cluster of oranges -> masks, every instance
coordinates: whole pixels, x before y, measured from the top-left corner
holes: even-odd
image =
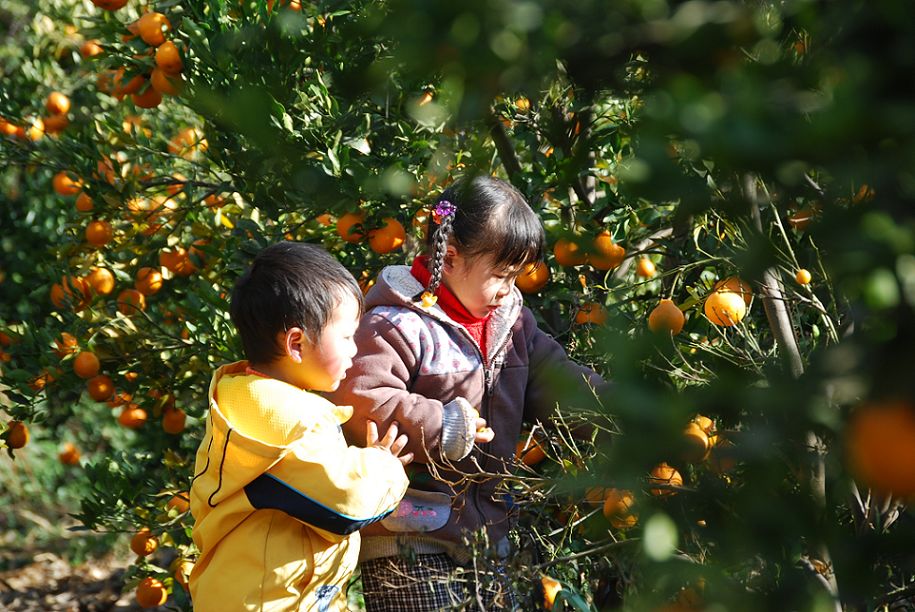
[[[363,212],[347,212],[336,221],[336,232],[346,243],[357,244],[367,238],[369,246],[375,253],[386,254],[401,248],[406,238],[406,233],[402,224],[396,218],[386,216],[383,220],[384,225],[378,228],[371,229],[366,232],[363,226],[366,219]],[[317,218],[320,224],[327,225],[332,222],[329,215],[322,215]]]
[[[134,104],[141,108],[154,108],[161,103],[163,95],[179,95],[183,86],[182,72],[184,67],[181,50],[175,43],[167,39],[167,33],[171,31],[173,25],[164,14],[153,11],[145,12],[137,21],[127,25],[128,33],[122,37],[125,42],[137,37],[149,46],[147,52],[135,56],[136,66],[132,68],[122,67],[116,70],[103,72],[98,75],[97,83],[100,90],[114,96],[120,100],[129,95]],[[81,50],[83,57],[94,57],[103,51],[96,41],[88,41]],[[94,4],[106,10],[117,10],[126,4],[119,0],[93,0]]]
[[[46,134],[57,134],[64,130],[69,124],[69,113],[71,106],[70,97],[58,91],[52,91],[48,96],[45,102],[45,107],[48,114],[43,117],[33,117],[18,125],[0,116],[0,135],[14,137],[24,140],[36,141],[40,139]]]

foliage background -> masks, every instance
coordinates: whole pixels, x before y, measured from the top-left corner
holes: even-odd
[[[896,397],[911,407],[915,241],[913,230],[913,8],[907,2],[673,2],[646,0],[614,3],[486,0],[433,5],[405,0],[301,3],[300,10],[253,1],[169,0],[104,12],[87,1],[49,0],[39,7],[15,0],[0,9],[5,38],[0,50],[0,116],[19,126],[46,114],[43,101],[55,89],[71,98],[70,124],[61,134],[34,140],[3,136],[0,220],[0,324],[10,339],[2,374],[10,416],[29,423],[34,441],[3,466],[3,501],[11,507],[74,513],[82,526],[118,534],[150,525],[173,555],[192,558],[189,516],[165,503],[186,488],[202,427],[209,370],[240,353],[225,312],[225,294],[257,249],[282,237],[323,243],[366,283],[386,264],[402,263],[420,249],[422,230],[412,221],[458,173],[492,172],[512,180],[542,217],[551,243],[572,238],[588,251],[597,232],[607,229],[628,255],[615,269],[561,265],[549,254],[550,282],[527,300],[545,329],[615,382],[606,398],[568,398],[608,431],[613,442],[579,446],[557,428],[547,442],[549,460],[511,480],[530,538],[512,570],[529,607],[540,600],[535,585],[544,571],[561,579],[578,607],[644,609],[670,605],[732,609],[868,609],[905,600],[911,589],[911,518],[900,496],[871,495],[851,479],[844,450],[854,407]],[[167,36],[182,48],[184,92],[146,111],[97,89],[97,75],[114,68],[145,75],[154,63],[148,46],[125,29],[148,8],[166,13],[173,27]],[[85,384],[52,349],[64,330],[101,358],[102,370],[150,416],[136,431],[120,426],[112,409],[85,396]],[[408,230],[404,247],[387,255],[345,240],[317,217],[358,211],[366,231],[396,217]],[[738,465],[723,474],[713,462],[684,462],[682,429],[697,412],[712,418]],[[745,319],[732,329],[713,326],[701,310],[716,281],[735,275],[752,284],[755,296]],[[64,276],[83,276],[99,265],[115,273],[117,289],[77,310],[53,305],[48,292]],[[621,533],[584,496],[592,485],[635,490],[640,524]],[[166,280],[142,313],[119,314],[115,298],[143,266],[160,268]],[[661,297],[671,297],[686,313],[685,330],[671,339],[649,333],[646,318]],[[52,176],[62,169],[81,176],[96,208],[85,214],[52,189]],[[675,496],[650,495],[644,475],[661,460],[679,467],[686,484]],[[177,607],[188,602],[162,560],[138,559],[134,576],[162,576]],[[161,252],[192,246],[193,273],[184,277],[162,266]],[[111,221],[115,237],[100,249],[86,243],[84,231],[91,218]],[[189,417],[181,434],[164,433],[160,417],[173,403]],[[169,149],[172,139],[185,127],[199,128],[208,145]],[[603,325],[575,324],[580,307],[595,301],[607,311]],[[77,467],[54,463],[54,448],[71,441],[84,453]],[[644,255],[654,260],[658,275],[639,278],[633,264]],[[88,60],[78,50],[85,39],[100,39],[105,52]],[[792,278],[800,267],[812,271],[813,284],[799,287]],[[55,378],[37,391],[31,383],[44,371]],[[15,512],[2,526],[10,533],[21,527]],[[172,184],[183,188],[164,204]],[[103,176],[107,157],[116,176]],[[912,462],[900,468],[911,483]]]

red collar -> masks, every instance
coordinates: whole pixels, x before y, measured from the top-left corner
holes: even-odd
[[[479,318],[473,316],[452,292],[442,283],[436,291],[437,303],[451,319],[462,325],[472,325],[486,322],[490,315]],[[414,260],[411,269],[411,274],[426,288],[431,278],[431,273],[427,266],[429,258],[425,256],[417,256]]]

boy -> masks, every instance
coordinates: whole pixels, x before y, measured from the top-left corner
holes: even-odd
[[[318,246],[284,241],[264,249],[233,288],[230,316],[240,336],[248,360],[218,367],[211,380],[206,433],[197,452],[195,474],[191,489],[191,511],[195,520],[193,539],[201,553],[189,580],[195,610],[346,610],[345,588],[357,562],[360,543],[358,528],[386,517],[396,507],[408,486],[403,466],[412,460],[412,454],[401,454],[407,442],[394,423],[380,440],[374,423],[368,426],[367,448],[347,446],[340,426],[353,414],[349,406],[336,406],[313,392],[335,391],[355,355],[354,335],[362,312],[362,294],[354,278],[341,264]]]

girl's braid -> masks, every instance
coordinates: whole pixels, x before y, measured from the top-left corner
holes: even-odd
[[[431,277],[429,285],[426,290],[429,293],[434,295],[440,285],[442,278],[445,256],[450,236],[452,232],[452,226],[453,214],[442,218],[440,223],[437,227],[433,239],[433,252],[431,264]]]

